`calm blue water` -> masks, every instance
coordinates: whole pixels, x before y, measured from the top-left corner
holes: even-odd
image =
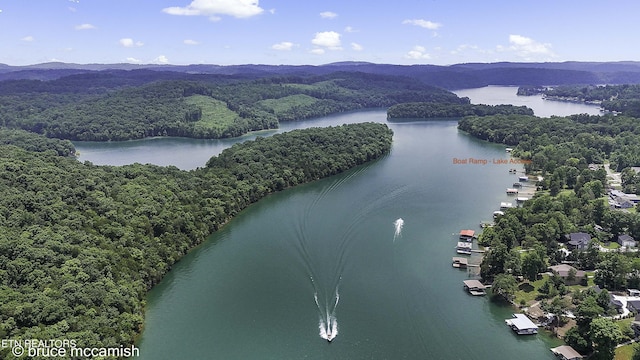
[[[388,156],[343,174],[275,194],[247,209],[180,261],[148,297],[145,329],[138,344],[143,359],[530,359],[554,359],[549,348],[558,344],[544,334],[517,337],[503,322],[514,310],[491,302],[488,297],[473,297],[464,292],[461,283],[471,275],[450,266],[459,229],[478,229],[479,221],[488,220],[502,201],[511,201],[504,192],[518,177],[509,173],[510,165],[493,165],[491,160],[508,158],[503,146],[479,141],[457,131],[456,121],[389,123],[395,134],[392,151]],[[134,142],[102,144],[77,144],[85,161],[115,164],[142,162],[176,166],[187,169],[205,165],[206,160],[237,140],[154,139]],[[366,121],[386,122],[386,110],[369,110],[284,125],[280,132],[300,127],[337,125]],[[488,159],[488,165],[454,164],[453,158]],[[328,323],[336,324],[335,339],[330,343],[323,339]],[[398,235],[394,222],[401,218],[404,224]],[[502,88],[484,88],[491,93]]]

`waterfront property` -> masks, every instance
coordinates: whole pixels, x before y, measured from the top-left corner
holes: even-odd
[[[462,242],[458,242],[456,248],[456,252],[460,254],[464,254],[471,255],[472,251],[472,244],[471,242],[463,241]]]
[[[529,180],[528,177],[529,176],[520,176],[518,179],[519,182],[527,182]]]
[[[538,331],[538,326],[534,323],[524,314],[513,314],[513,318],[505,320],[506,324],[515,332],[520,335],[536,334]]]
[[[518,193],[518,189],[514,188],[507,188],[506,191],[507,194],[510,195],[517,195]]]
[[[515,188],[523,187],[521,186],[523,185],[519,182],[516,182],[515,184],[514,182],[512,186]]]
[[[559,359],[564,360],[579,360],[584,358],[583,356],[570,346],[566,345],[562,345],[554,348],[551,348],[551,350]]]
[[[463,280],[464,288],[472,295],[477,296],[481,296],[486,295],[486,289],[487,287],[478,280],[465,280],[464,282]]]

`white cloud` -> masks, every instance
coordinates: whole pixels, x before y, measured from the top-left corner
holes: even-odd
[[[191,39],[185,39],[183,42],[184,44],[189,45],[199,45],[199,42]]]
[[[327,31],[325,32],[320,32],[316,33],[314,39],[311,41],[314,45],[327,48],[333,50],[341,50],[341,42],[340,37],[342,36],[338,33],[333,31]]]
[[[348,33],[351,33],[356,32],[358,31],[351,26],[347,26],[344,31]]]
[[[272,45],[272,49],[277,50],[287,51],[292,49],[294,45],[293,43],[285,41],[286,42],[282,42]]]
[[[193,0],[190,4],[185,7],[171,7],[165,8],[161,11],[171,15],[196,16],[209,16],[210,19],[216,21],[221,18],[217,15],[227,15],[239,18],[246,18],[261,14],[264,10],[258,6],[259,0]]]
[[[28,36],[24,37],[20,40],[27,42],[31,42],[35,41],[35,38],[32,36]]]
[[[169,62],[168,58],[166,57],[167,56],[161,55],[159,56],[153,60],[154,63],[161,64],[168,64]]]
[[[141,63],[141,60],[135,58],[130,57],[126,58],[126,60],[128,63]]]
[[[119,40],[120,45],[121,45],[124,47],[140,47],[144,45],[141,41],[134,42],[134,40],[130,38],[123,38]]]
[[[325,50],[321,48],[318,48],[314,49],[310,51],[312,54],[321,55],[325,53]]]
[[[442,25],[442,24],[422,19],[408,19],[401,22],[404,24],[408,24],[413,25],[432,30],[436,30],[443,26]]]
[[[498,51],[504,52],[509,51],[514,52],[519,56],[526,60],[533,60],[540,57],[547,58],[552,58],[556,56],[552,50],[551,44],[547,43],[541,43],[533,39],[524,36],[511,34],[513,35],[509,35],[509,41],[510,45],[508,47],[500,46],[497,47]]]
[[[326,19],[332,19],[337,17],[339,15],[337,14],[329,11],[325,11],[320,13],[320,17]]]
[[[405,55],[406,58],[415,60],[424,59],[429,59],[432,57],[426,52],[426,48],[422,46],[416,45]]]
[[[95,26],[91,24],[85,23],[86,24],[82,24],[75,26],[76,31],[77,30],[84,30],[95,29]]]
[[[351,43],[351,48],[356,51],[362,51],[364,49],[363,46],[357,43]]]

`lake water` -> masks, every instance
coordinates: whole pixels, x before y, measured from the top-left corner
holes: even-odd
[[[488,86],[483,88],[467,89],[452,91],[460,97],[468,97],[473,104],[484,104],[491,105],[510,104],[520,106],[526,106],[534,110],[534,114],[539,117],[562,116],[585,113],[593,115],[600,115],[600,107],[596,105],[589,105],[575,102],[546,100],[542,98],[542,95],[526,96],[517,96],[518,87],[512,86]]]
[[[450,266],[460,229],[478,229],[479,221],[488,220],[502,201],[514,201],[504,192],[518,177],[507,170],[520,166],[492,164],[494,159],[508,159],[504,146],[479,141],[458,131],[456,121],[438,121],[389,123],[394,132],[393,150],[387,156],[343,174],[275,194],[248,208],[181,260],[148,297],[145,329],[138,344],[142,359],[530,359],[555,359],[548,349],[559,343],[543,333],[533,336],[516,336],[504,323],[514,309],[491,302],[489,297],[472,297],[463,290],[462,283],[470,274]],[[187,168],[202,167],[208,158],[238,140],[205,141],[180,139],[156,139],[123,143],[77,145],[84,160],[100,163],[148,162]],[[386,122],[386,110],[370,110],[337,115],[309,121],[284,124],[280,132],[298,127],[323,126],[366,121]],[[488,160],[486,165],[454,164],[453,158]],[[327,329],[337,337],[330,343],[325,340]],[[404,226],[395,226],[401,217]],[[484,88],[492,93],[497,88]]]

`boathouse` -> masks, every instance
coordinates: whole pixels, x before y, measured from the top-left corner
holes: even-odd
[[[513,314],[513,318],[505,320],[506,324],[515,332],[520,335],[536,334],[538,331],[538,326],[534,323],[524,314]]]
[[[473,230],[461,230],[459,234],[459,238],[463,240],[470,241],[472,241],[475,235],[475,231]]]
[[[467,268],[468,264],[468,259],[464,257],[453,257],[452,260],[452,266],[456,268],[460,268],[462,269]]]
[[[481,296],[486,295],[486,286],[483,284],[478,280],[465,280],[464,282],[463,280],[464,286],[464,288],[472,295],[477,296]]]
[[[583,356],[570,346],[566,345],[562,345],[554,348],[551,348],[551,350],[556,356],[557,357],[562,360],[579,360],[584,358]]]
[[[507,194],[510,195],[517,195],[518,193],[518,189],[514,188],[507,188],[506,191]]]

